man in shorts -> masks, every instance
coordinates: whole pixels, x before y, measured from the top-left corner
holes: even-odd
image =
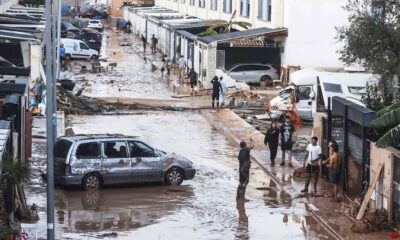
[[[314,177],[314,194],[318,193],[317,192],[317,186],[319,175],[320,164],[319,162],[322,157],[322,152],[321,147],[317,144],[319,139],[315,136],[311,138],[311,142],[307,147],[307,152],[304,159],[304,167],[306,167],[307,177],[305,184],[305,188],[300,192],[304,193],[308,193],[308,188],[311,181],[311,177]]]
[[[280,128],[281,141],[282,159],[280,166],[284,166],[285,164],[285,160],[286,154],[287,152],[289,164],[288,165],[289,167],[293,167],[292,162],[291,164],[292,155],[293,141],[293,137],[295,130],[294,126],[289,116],[286,116],[285,121],[285,122]]]

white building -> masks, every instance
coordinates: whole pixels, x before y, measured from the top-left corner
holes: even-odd
[[[345,0],[221,0],[155,0],[156,6],[166,8],[203,19],[218,19],[229,20],[236,10],[236,20],[248,22],[252,24],[252,28],[262,28],[282,29],[284,28],[288,30],[287,36],[281,39],[275,39],[281,50],[281,66],[285,75],[287,69],[293,66],[304,68],[337,69],[344,69],[344,63],[339,60],[339,54],[337,53],[341,46],[336,39],[336,27],[345,25],[347,22],[347,13],[342,7],[348,2]]]

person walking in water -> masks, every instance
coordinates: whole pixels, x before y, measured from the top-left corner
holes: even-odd
[[[143,47],[145,53],[146,51],[147,39],[142,33],[141,38],[141,40],[143,44]]]
[[[304,189],[300,192],[304,193],[308,193],[309,190],[308,190],[310,182],[311,182],[311,178],[314,177],[314,194],[318,193],[317,192],[317,186],[319,175],[320,169],[320,165],[319,160],[320,160],[322,156],[322,152],[321,147],[317,144],[319,139],[315,136],[311,138],[311,142],[307,147],[307,151],[304,160],[304,167],[306,167],[307,177]]]
[[[275,159],[277,154],[277,150],[279,145],[279,132],[280,132],[275,121],[271,123],[271,124],[265,135],[264,143],[268,148],[269,146],[270,154],[271,166],[274,166],[275,164]]]
[[[189,73],[189,76],[191,88],[191,94],[196,94],[195,88],[197,84],[198,75],[197,74],[194,70],[193,68],[192,68]]]
[[[331,183],[333,186],[333,197],[338,201],[340,200],[339,189],[340,182],[341,176],[341,164],[342,160],[339,151],[339,147],[337,143],[333,142],[332,143],[329,147],[329,155],[328,159],[323,162],[328,167],[329,171],[329,179]]]
[[[223,90],[221,85],[219,81],[217,76],[215,76],[212,80],[211,82],[213,86],[212,89],[212,107],[214,110],[215,106],[215,100],[216,102],[217,109],[219,109],[219,98],[220,92],[224,91]]]
[[[249,172],[251,164],[250,156],[250,152],[253,148],[254,146],[252,138],[250,138],[250,146],[247,146],[246,142],[242,141],[240,144],[240,149],[238,157],[239,163],[239,185],[237,189],[237,195],[236,199],[239,200],[248,201],[245,197],[246,188],[248,183],[249,183],[249,177],[250,173]]]
[[[153,33],[151,40],[151,48],[152,54],[155,54],[156,52],[156,47],[158,43],[158,39],[156,38],[154,34]]]
[[[289,116],[286,116],[285,121],[285,122],[280,128],[281,140],[282,160],[280,166],[284,166],[285,164],[285,160],[286,154],[287,152],[289,164],[288,165],[289,167],[293,167],[292,162],[291,164],[292,155],[292,151],[293,145],[294,139],[293,141],[295,129],[293,125]]]

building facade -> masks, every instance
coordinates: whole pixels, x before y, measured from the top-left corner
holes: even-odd
[[[281,67],[286,70],[292,66],[302,68],[315,68],[327,70],[340,70],[345,67],[344,63],[340,61],[338,51],[341,47],[336,38],[337,33],[336,28],[347,24],[347,18],[348,14],[342,7],[348,2],[345,0],[326,0],[322,1],[318,0],[155,0],[156,6],[162,7],[192,16],[207,20],[220,19],[228,21],[235,11],[235,21],[242,21],[250,23],[254,29],[263,27],[275,29],[280,28],[284,28],[288,29],[288,34],[279,45],[281,49]]]

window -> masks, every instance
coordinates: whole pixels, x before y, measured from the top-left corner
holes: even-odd
[[[199,6],[200,8],[204,8],[205,6],[205,0],[199,0]]]
[[[269,66],[257,65],[249,65],[248,68],[249,71],[265,71],[270,69],[270,67]]]
[[[86,50],[88,50],[89,49],[86,44],[81,42],[80,44],[80,48]]]
[[[99,143],[95,142],[90,142],[92,143],[83,143],[78,146],[76,153],[76,157],[79,159],[96,159],[100,158],[100,147]]]
[[[248,70],[248,66],[242,65],[243,66],[238,66],[232,69],[231,71],[234,72],[243,71],[247,71]]]
[[[223,11],[226,13],[232,13],[232,0],[223,0]]]
[[[110,142],[105,142],[104,145],[104,153],[107,158],[126,158],[128,157],[127,150],[126,146],[125,141],[114,141]]]
[[[61,139],[63,140],[59,140],[55,145],[54,150],[54,156],[57,157],[62,158],[66,158],[70,148],[72,144],[70,141]]]
[[[157,156],[153,149],[141,142],[135,141],[131,141],[130,143],[129,141],[129,146],[131,153],[131,157],[135,158],[136,157],[155,157]]]
[[[211,5],[210,9],[216,11],[218,8],[218,0],[211,0]]]
[[[250,15],[250,1],[252,0],[240,0],[240,15],[244,17],[249,17]]]
[[[299,100],[309,100],[310,98],[311,91],[311,87],[299,87],[298,90]]]
[[[181,3],[184,4],[185,4],[185,0],[181,0]]]
[[[196,5],[195,4],[195,0],[190,0],[189,4],[192,6]]]
[[[342,90],[341,85],[337,84],[327,83],[323,83],[325,90],[325,91],[338,93],[342,93]]]
[[[272,6],[271,3],[272,0],[258,0],[258,19],[260,19],[266,21],[271,21]]]
[[[349,92],[353,94],[364,95],[366,94],[366,87],[350,86],[348,88]]]

